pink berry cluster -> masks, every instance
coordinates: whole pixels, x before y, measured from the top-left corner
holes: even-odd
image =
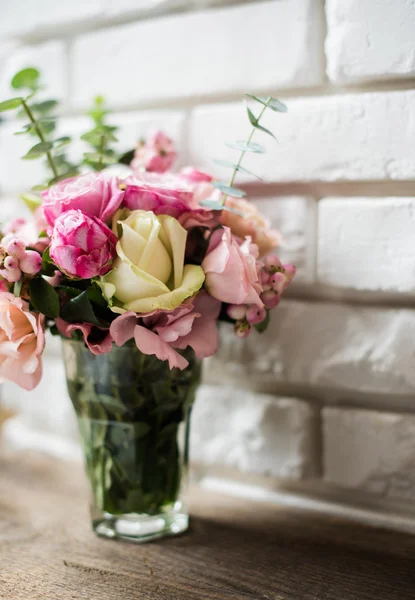
[[[236,335],[242,338],[247,337],[250,333],[253,325],[259,324],[264,321],[267,315],[267,310],[270,310],[278,305],[283,291],[289,285],[295,274],[296,270],[295,266],[291,264],[282,265],[279,259],[274,255],[269,255],[258,266],[258,277],[262,290],[260,297],[263,303],[262,307],[255,304],[229,305],[227,312],[228,316],[235,321],[234,330]]]
[[[24,242],[14,236],[11,232],[5,236],[1,241],[0,248],[0,275],[11,284],[20,280],[23,274],[31,275],[35,275],[41,270],[42,264],[42,259],[40,254],[34,250],[27,250]]]

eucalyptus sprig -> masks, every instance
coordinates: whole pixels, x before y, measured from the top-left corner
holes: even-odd
[[[275,112],[287,112],[287,106],[277,99],[270,96],[266,97],[258,97],[251,94],[245,94],[248,98],[263,106],[257,118],[248,106],[246,107],[249,120],[253,127],[246,141],[238,140],[232,143],[228,143],[227,146],[235,150],[240,150],[240,156],[236,163],[226,160],[214,160],[213,162],[218,165],[223,167],[232,169],[232,173],[229,182],[215,180],[211,183],[215,188],[219,189],[222,193],[221,201],[216,201],[209,199],[202,201],[201,204],[214,210],[233,210],[226,206],[226,197],[243,198],[247,193],[233,185],[238,172],[243,172],[253,176],[258,179],[262,179],[241,165],[244,157],[247,152],[256,153],[264,153],[265,149],[262,145],[252,142],[252,138],[257,130],[264,132],[277,140],[273,133],[268,129],[261,125],[260,121],[267,108]]]
[[[44,184],[35,186],[34,190],[43,189],[55,183],[76,173],[76,166],[69,163],[63,154],[62,148],[71,142],[70,136],[64,136],[53,139],[53,133],[56,128],[56,119],[53,113],[58,104],[57,100],[53,99],[36,102],[32,101],[42,88],[40,81],[40,72],[35,67],[27,67],[14,75],[11,81],[11,87],[16,90],[27,90],[29,94],[16,97],[0,102],[0,112],[4,112],[9,110],[20,109],[17,114],[18,117],[27,117],[28,121],[16,135],[25,134],[37,137],[39,141],[22,157],[25,161],[45,157],[53,177]]]
[[[94,105],[87,113],[92,119],[94,123],[94,128],[82,135],[81,139],[86,142],[91,146],[92,150],[84,153],[84,158],[83,163],[90,167],[95,171],[100,171],[107,166],[112,164],[117,163],[117,156],[115,150],[111,148],[110,144],[118,141],[114,134],[118,127],[106,124],[105,119],[109,112],[105,107],[105,103],[102,96],[95,97]]]

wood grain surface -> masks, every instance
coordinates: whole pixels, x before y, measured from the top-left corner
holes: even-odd
[[[136,545],[96,538],[90,529],[85,478],[80,466],[26,453],[0,459],[0,598],[6,600],[231,600],[303,600],[404,600],[415,599],[415,537],[351,524],[345,521],[201,491],[196,488],[191,491],[192,528],[188,534],[145,545]]]

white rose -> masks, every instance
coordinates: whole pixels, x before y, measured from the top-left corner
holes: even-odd
[[[146,313],[159,309],[169,310],[177,308],[185,299],[195,294],[202,286],[205,278],[203,270],[200,266],[184,264],[185,251],[187,232],[174,217],[166,215],[156,215],[150,211],[135,210],[124,220],[119,220],[123,213],[122,211],[114,216],[114,228],[118,233],[120,238],[116,248],[118,257],[111,272],[101,278],[101,287],[105,296],[109,301],[114,312],[121,313],[127,311]]]

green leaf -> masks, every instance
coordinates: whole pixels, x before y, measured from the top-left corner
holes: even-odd
[[[271,131],[260,125],[258,120],[252,112],[249,107],[247,107],[247,111],[249,119],[251,123],[255,128],[260,130],[266,133],[272,137],[277,141],[279,141],[277,139]]]
[[[270,320],[270,312],[268,309],[267,312],[265,319],[260,323],[255,324],[254,326],[256,330],[260,333],[264,332],[267,328],[269,324]]]
[[[52,261],[50,257],[50,249],[49,247],[43,252],[42,257],[42,274],[48,276],[53,276],[57,268]]]
[[[104,324],[96,317],[91,303],[88,297],[88,291],[86,290],[76,297],[70,300],[64,307],[61,314],[62,318],[69,322],[85,322],[102,327]]]
[[[49,188],[47,184],[39,184],[32,187],[31,190],[35,192],[38,191],[43,191]]]
[[[97,152],[87,152],[85,153],[84,154],[84,158],[88,161],[98,163],[102,162],[104,164],[113,164],[115,161],[114,157],[106,154],[101,154]]]
[[[35,68],[29,67],[22,70],[15,74],[11,81],[11,86],[15,89],[28,88],[32,90],[36,89],[38,86],[38,82],[40,75],[39,71]]]
[[[63,136],[53,141],[54,149],[58,149],[63,147],[67,145],[71,142],[71,137],[67,136]]]
[[[87,142],[92,145],[97,146],[101,144],[102,140],[107,141],[117,142],[118,140],[113,134],[111,130],[105,126],[100,126],[93,130],[85,133],[81,137],[82,140]]]
[[[221,166],[227,168],[231,168],[238,171],[246,173],[262,181],[262,178],[256,175],[252,172],[245,168],[240,165],[230,162],[232,161],[214,159],[213,162],[219,166]]]
[[[246,142],[241,140],[239,140],[233,143],[227,143],[226,145],[231,148],[245,152],[261,153],[265,153],[265,148],[259,144],[251,142],[249,143]]]
[[[238,215],[239,216],[243,217],[242,213],[241,213],[235,209],[232,208],[225,205],[218,201],[209,199],[205,199],[205,200],[200,201],[200,205],[208,208],[211,210],[222,210],[226,211],[231,212]]]
[[[151,428],[150,427],[146,422],[135,422],[134,425],[134,431],[135,439],[138,439],[146,435]]]
[[[271,97],[258,97],[254,95],[247,93],[245,95],[255,101],[260,103],[265,106],[266,106],[275,112],[287,112],[288,110],[287,106],[282,102],[275,98]]]
[[[16,297],[20,297],[23,282],[23,278],[20,279],[20,280],[14,283],[13,292]]]
[[[0,112],[2,112],[10,110],[17,108],[21,105],[22,99],[21,97],[16,97],[8,100],[6,100],[2,102],[0,102]]]
[[[57,177],[55,177],[48,182],[48,187],[55,185],[55,184],[67,179],[71,178],[79,174],[77,170],[75,169],[71,169],[71,170]]]
[[[59,297],[55,289],[41,277],[30,280],[29,286],[31,303],[37,311],[51,318],[58,318],[60,306]]]
[[[29,193],[25,193],[20,195],[20,197],[29,209],[33,212],[42,204],[42,200],[38,195]]]
[[[230,186],[224,182],[220,181],[212,181],[212,185],[223,193],[229,196],[236,198],[242,198],[246,196],[246,192],[243,191],[237,188]]]
[[[130,164],[134,157],[135,153],[135,149],[133,149],[126,152],[120,156],[119,157],[117,162],[120,164],[130,165]]]
[[[49,142],[42,142],[38,144],[37,144],[30,149],[26,155],[22,157],[22,159],[27,160],[37,159],[38,158],[42,156],[48,152],[52,149],[53,149],[53,143]]]
[[[58,104],[59,102],[56,100],[47,100],[42,102],[31,104],[30,108],[33,112],[42,113],[46,113],[50,111],[55,108]]]

